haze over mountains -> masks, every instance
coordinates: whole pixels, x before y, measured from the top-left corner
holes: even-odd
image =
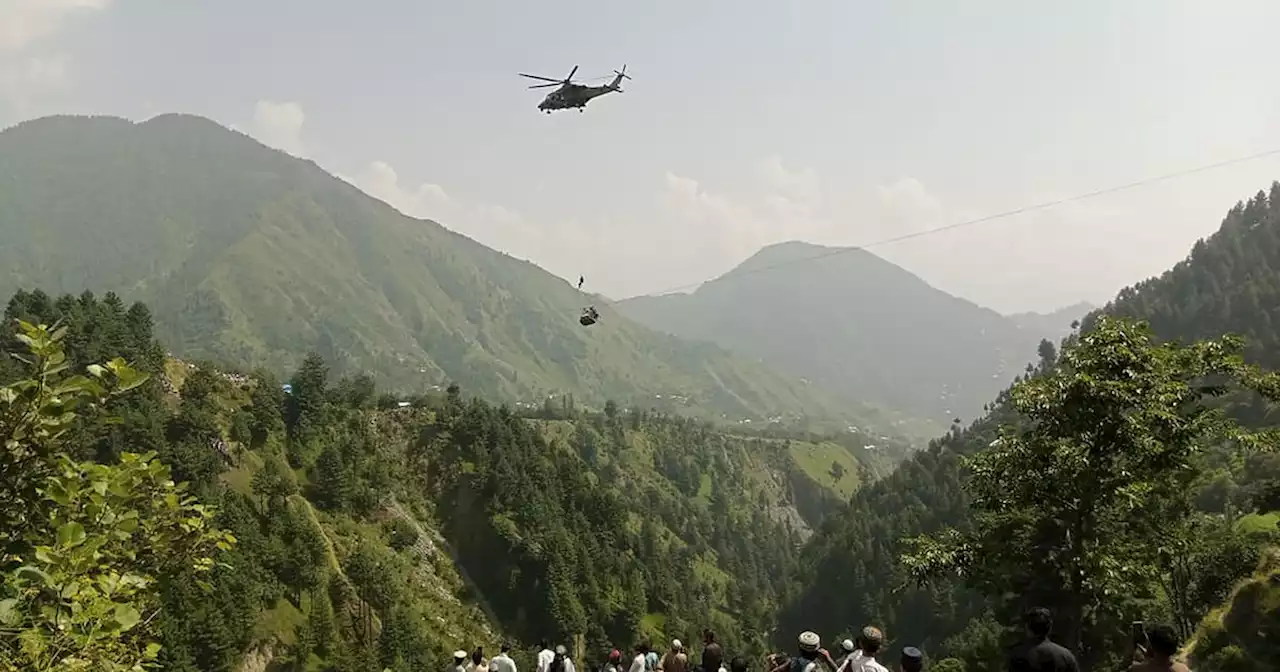
[[[588,331],[576,323],[581,308],[594,299],[536,266],[487,248],[434,222],[410,218],[318,168],[201,117],[169,114],[141,123],[110,117],[51,117],[27,122],[0,133],[0,240],[0,293],[37,288],[53,293],[112,290],[152,307],[162,341],[183,357],[290,371],[310,348],[319,352],[339,371],[369,371],[394,388],[415,391],[456,381],[469,391],[495,399],[541,401],[547,394],[570,393],[587,403],[645,404],[735,420],[788,414],[865,421],[867,413],[817,388],[711,344],[686,342],[623,320],[601,301],[602,322]]]
[[[641,323],[684,338],[709,341],[765,359],[767,363],[862,402],[902,410],[946,427],[954,417],[971,418],[1033,360],[1041,338],[1056,340],[1070,330],[1071,321],[1084,314],[1083,306],[1073,306],[1044,317],[1032,314],[1009,318],[933,287],[915,275],[862,249],[828,247],[789,241],[767,247],[721,277],[709,281],[690,294],[636,297],[615,304],[621,313]]]

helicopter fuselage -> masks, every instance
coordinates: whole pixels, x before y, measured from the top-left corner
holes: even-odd
[[[563,86],[549,93],[538,106],[539,109],[549,113],[554,110],[577,108],[582,109],[591,100],[602,95],[618,90],[615,86],[598,86],[594,87],[572,84]]]

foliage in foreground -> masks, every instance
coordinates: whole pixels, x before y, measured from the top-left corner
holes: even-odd
[[[213,514],[171,479],[169,469],[151,454],[124,453],[117,465],[78,462],[65,452],[64,439],[82,419],[98,412],[106,399],[139,386],[147,379],[120,359],[88,367],[87,376],[69,374],[62,342],[66,329],[20,323],[17,340],[27,347],[31,376],[0,388],[0,437],[5,441],[0,456],[0,631],[0,670],[139,670],[156,658],[160,648],[156,617],[160,607],[159,580],[183,569],[204,573],[213,567],[215,555],[230,548],[235,538],[209,524]]]
[[[1004,621],[1028,606],[1049,605],[1056,611],[1058,640],[1079,654],[1088,669],[1124,648],[1125,625],[1163,600],[1179,624],[1196,623],[1229,590],[1232,576],[1215,592],[1200,589],[1215,576],[1212,566],[1187,566],[1193,540],[1210,538],[1216,525],[1195,513],[1194,493],[1200,461],[1210,448],[1226,444],[1245,451],[1272,450],[1275,436],[1246,433],[1230,420],[1213,399],[1242,388],[1280,399],[1280,378],[1243,363],[1241,339],[1229,337],[1182,346],[1170,343],[1157,344],[1145,323],[1105,317],[1064,351],[1052,371],[1023,380],[1011,390],[1010,401],[1024,422],[1004,425],[993,446],[963,460],[970,476],[964,486],[971,499],[973,528],[917,538],[903,563],[919,581],[957,574],[966,585],[997,601]]]

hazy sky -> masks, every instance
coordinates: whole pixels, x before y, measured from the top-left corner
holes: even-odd
[[[589,289],[616,297],[675,289],[721,274],[765,244],[791,239],[854,245],[1280,147],[1280,3],[1273,0],[1088,0],[1066,3],[1017,0],[764,1],[528,2],[393,0],[0,0],[0,125],[50,113],[106,113],[142,119],[170,110],[201,114],[316,162],[412,215],[425,216],[565,277],[586,274]],[[1159,272],[1184,257],[1193,241],[1215,230],[1228,207],[1280,177],[1278,156],[965,229],[870,249],[948,291],[1001,311],[1048,309],[1083,299],[1103,302],[1122,286]],[[579,64],[578,80],[606,75],[625,62],[634,79],[586,109],[546,115],[535,109],[545,91],[529,91],[517,71],[560,77]]]

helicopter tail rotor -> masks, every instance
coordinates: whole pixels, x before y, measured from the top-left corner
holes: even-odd
[[[624,92],[620,85],[623,79],[631,79],[631,77],[626,74],[626,65],[624,64],[621,70],[614,70],[615,77],[609,86],[610,89],[617,92]]]

